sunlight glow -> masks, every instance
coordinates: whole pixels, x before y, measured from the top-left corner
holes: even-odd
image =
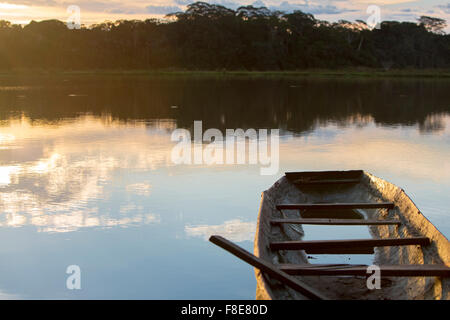
[[[22,5],[6,3],[0,3],[0,9],[10,10],[21,9],[25,9],[29,7],[26,5]]]
[[[0,169],[0,187],[8,185],[11,183],[11,175],[18,173],[20,169],[18,167],[14,166],[1,166]]]
[[[5,133],[4,134],[0,134],[0,144],[7,142],[10,142],[15,140],[15,136],[11,134]]]

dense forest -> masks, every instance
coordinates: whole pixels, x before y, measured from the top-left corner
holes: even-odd
[[[37,22],[33,21],[26,26],[16,25],[6,21],[0,21],[0,70],[33,69],[58,70],[104,69],[191,70],[296,70],[308,68],[345,68],[349,67],[390,68],[450,68],[450,35],[444,33],[445,20],[423,16],[417,23],[407,22],[383,21],[379,27],[372,30],[362,21],[341,21],[334,23],[318,20],[313,15],[297,11],[286,13],[248,6],[232,10],[219,5],[197,2],[188,6],[186,11],[170,14],[164,20],[150,19],[144,21],[124,20],[103,23],[71,30],[64,22],[56,20]]]

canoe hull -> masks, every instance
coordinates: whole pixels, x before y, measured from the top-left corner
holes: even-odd
[[[270,220],[274,218],[299,218],[298,210],[277,210],[276,205],[284,203],[354,202],[393,202],[395,206],[392,210],[382,209],[358,210],[368,219],[394,219],[403,222],[400,226],[379,225],[369,226],[369,231],[373,238],[400,238],[424,236],[431,240],[431,245],[425,247],[409,246],[376,247],[374,256],[373,265],[429,264],[438,264],[450,266],[450,243],[422,213],[402,189],[384,180],[365,172],[360,171],[359,183],[334,184],[331,186],[294,184],[293,181],[311,181],[311,173],[292,177],[282,177],[269,189],[262,193],[255,240],[254,254],[274,264],[308,264],[308,258],[304,251],[272,251],[269,246],[270,242],[280,241],[299,240],[303,239],[303,229],[301,225],[271,225]],[[382,290],[368,290],[365,277],[313,276],[297,276],[304,282],[319,289],[333,299],[449,299],[450,282],[448,278],[432,277],[382,277]],[[254,269],[257,282],[256,299],[306,299],[301,295]],[[336,173],[322,173],[320,178],[332,180],[336,178]],[[353,180],[356,170],[349,173],[343,172],[337,178],[347,175]]]

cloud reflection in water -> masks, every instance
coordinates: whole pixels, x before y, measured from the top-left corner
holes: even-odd
[[[109,188],[115,172],[119,169],[136,170],[142,169],[149,170],[168,165],[169,139],[164,130],[171,128],[170,123],[167,128],[159,126],[150,129],[143,123],[125,124],[106,119],[83,116],[83,117],[51,126],[34,124],[27,118],[12,120],[9,125],[0,128],[2,164],[0,168],[0,226],[17,227],[27,225],[32,225],[45,232],[65,232],[87,227],[122,227],[153,223],[159,223],[159,215],[146,212],[142,206],[126,212],[126,217],[122,210],[116,216],[111,208],[110,212],[99,209],[95,202],[100,199],[107,200],[111,195]],[[150,196],[151,185],[144,182],[125,185],[123,192],[143,196]]]

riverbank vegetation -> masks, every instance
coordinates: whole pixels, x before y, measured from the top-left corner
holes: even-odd
[[[383,21],[378,28],[371,29],[362,21],[341,21],[334,23],[318,20],[312,15],[298,11],[286,13],[248,6],[232,10],[219,5],[197,2],[188,6],[186,11],[170,14],[164,21],[155,19],[126,21],[106,22],[78,29],[69,29],[64,22],[53,20],[32,22],[25,26],[16,25],[0,20],[0,71],[37,69],[66,71],[77,70],[174,70],[194,71],[203,70],[225,72],[270,71],[274,72],[319,69],[329,69],[333,70],[363,68],[362,74],[367,70],[414,69],[450,69],[450,35],[443,33],[445,21],[437,18],[423,17],[416,23],[409,22]]]

